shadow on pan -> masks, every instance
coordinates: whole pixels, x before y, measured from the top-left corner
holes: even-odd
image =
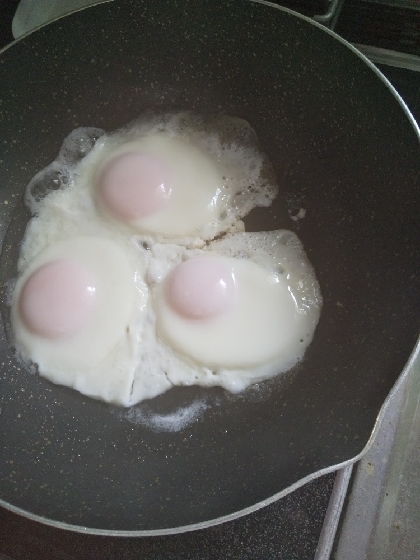
[[[1,345],[0,475],[2,504],[50,523],[88,532],[131,534],[157,534],[208,526],[262,505],[314,473],[354,459],[365,447],[384,401],[403,369],[419,334],[419,209],[420,151],[416,125],[381,76],[342,40],[307,20],[270,5],[246,1],[160,0],[149,2],[134,0],[97,5],[60,19],[17,42],[0,54],[1,128],[1,230],[6,239],[3,248],[3,277],[14,274],[15,255],[27,217],[22,210],[21,195],[30,177],[54,159],[65,136],[77,126],[96,126],[111,131],[149,109],[189,109],[204,113],[219,111],[245,118],[253,126],[279,177],[280,194],[271,209],[254,210],[246,220],[247,230],[296,229],[316,270],[324,298],[324,308],[313,342],[297,371],[281,380],[271,380],[234,398],[217,389],[177,388],[143,405],[142,415],[167,414],[197,402],[204,403],[193,422],[176,432],[158,431],[146,423],[131,422],[114,408],[20,370],[3,334]],[[305,207],[306,217],[297,224],[289,217]]]

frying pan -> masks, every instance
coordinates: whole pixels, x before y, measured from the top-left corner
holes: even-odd
[[[315,23],[268,3],[233,0],[207,2],[203,0],[130,1],[101,4],[60,19],[23,38],[0,53],[2,286],[16,274],[16,258],[27,218],[21,196],[28,179],[54,159],[65,136],[77,126],[97,126],[112,131],[147,110],[189,109],[203,113],[221,112],[246,118],[253,126],[277,173],[281,194],[270,209],[254,210],[246,220],[247,230],[293,229],[299,234],[317,274],[325,300],[320,323],[302,364],[293,372],[232,397],[220,389],[178,388],[139,406],[134,417],[24,371],[15,360],[7,338],[7,305],[2,304],[5,327],[1,343],[1,443],[0,468],[2,505],[36,519],[62,527],[91,533],[137,535],[178,532],[207,526],[240,516],[280,497],[315,476],[355,460],[366,447],[386,398],[404,370],[419,334],[419,202],[420,157],[418,128],[398,95],[374,67],[344,41]],[[177,416],[197,402],[206,403],[191,421],[172,433],[132,419]],[[306,217],[296,223],[290,217],[305,207]]]

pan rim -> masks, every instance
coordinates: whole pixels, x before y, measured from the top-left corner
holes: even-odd
[[[183,526],[163,529],[143,530],[123,530],[101,529],[68,523],[44,517],[14,505],[0,498],[0,506],[7,510],[33,521],[55,528],[81,534],[101,536],[120,537],[146,537],[174,535],[208,528],[241,518],[275,502],[308,483],[322,476],[339,470],[354,464],[364,456],[372,445],[381,423],[394,395],[403,383],[417,360],[420,360],[420,333],[417,341],[404,367],[382,405],[375,420],[370,436],[365,446],[359,454],[343,462],[319,470],[310,474],[270,497],[244,509],[217,518]],[[252,3],[274,8],[305,21],[330,35],[360,58],[377,76],[392,94],[399,104],[411,124],[420,144],[420,127],[405,102],[395,88],[376,66],[360,51],[353,45],[341,36],[314,20],[291,9],[273,3],[267,0],[244,0]],[[104,4],[111,4],[116,0],[100,0],[94,4],[74,10],[37,27],[13,41],[0,50],[0,56],[15,44],[48,25],[75,13]]]

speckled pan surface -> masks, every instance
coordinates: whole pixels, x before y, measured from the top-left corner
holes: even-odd
[[[15,275],[15,258],[27,218],[20,199],[26,182],[41,168],[54,159],[64,137],[77,126],[97,126],[111,131],[148,109],[192,109],[202,112],[223,112],[244,117],[252,124],[276,169],[281,193],[271,209],[254,211],[246,222],[249,230],[296,228],[318,275],[325,302],[320,324],[305,360],[295,373],[234,398],[219,390],[175,389],[139,407],[144,414],[171,414],[199,399],[207,405],[193,422],[178,432],[157,432],[119,416],[116,409],[19,370],[4,332],[1,339],[0,416],[0,497],[5,505],[48,520],[98,532],[132,531],[142,534],[210,524],[270,499],[311,474],[355,458],[366,445],[382,405],[408,359],[419,330],[419,216],[420,152],[417,131],[392,92],[366,62],[331,34],[297,16],[271,6],[245,1],[166,0],[144,1],[135,0],[98,5],[59,20],[17,42],[0,54],[0,197],[2,246],[1,283]],[[296,223],[289,216],[305,207],[306,217]],[[2,302],[3,317],[7,323],[7,309]]]

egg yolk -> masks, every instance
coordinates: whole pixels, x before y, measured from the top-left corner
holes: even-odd
[[[232,305],[235,292],[235,280],[231,270],[216,258],[206,257],[190,259],[182,263],[175,268],[169,277],[165,287],[165,296],[172,309],[180,315],[188,319],[209,319],[227,311]]]
[[[173,181],[170,169],[159,157],[139,151],[126,153],[116,157],[107,164],[100,175],[97,184],[100,200],[108,212],[118,219],[127,221],[139,219],[150,215],[164,208],[168,202],[171,194]]]
[[[80,331],[91,315],[96,290],[92,276],[86,268],[76,261],[64,260],[58,260],[43,265],[34,272],[26,281],[22,289],[19,302],[19,310],[22,321],[29,330],[38,335],[50,339],[65,338]]]

